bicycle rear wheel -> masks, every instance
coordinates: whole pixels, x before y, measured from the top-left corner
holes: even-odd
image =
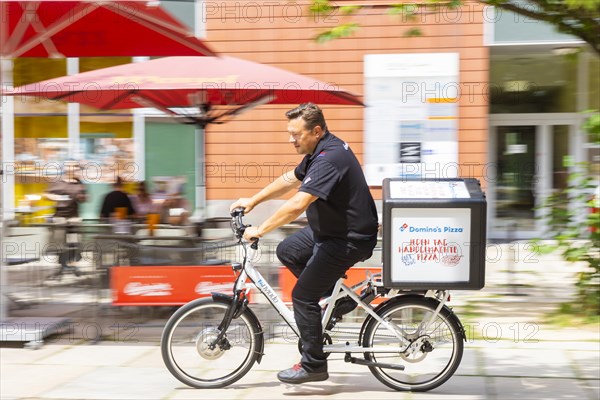
[[[230,304],[226,301],[210,298],[203,298],[191,302],[178,309],[168,321],[163,331],[161,342],[161,350],[163,359],[170,372],[180,381],[190,386],[198,388],[214,388],[227,386],[237,381],[247,373],[259,356],[257,350],[257,336],[261,330],[248,310],[232,321],[221,342],[214,344],[219,332],[218,328]]]
[[[411,345],[401,344],[396,336],[378,321],[373,318],[367,323],[362,340],[363,346],[390,347],[390,353],[365,353],[365,359],[376,362],[389,364],[404,365],[405,370],[389,369],[374,366],[369,367],[376,378],[386,385],[396,390],[417,391],[427,391],[439,386],[449,379],[459,366],[462,357],[464,332],[459,322],[447,307],[443,307],[427,329],[423,329],[426,322],[434,315],[438,302],[429,298],[408,297],[404,299],[400,297],[381,308],[378,313],[384,320],[395,325]]]

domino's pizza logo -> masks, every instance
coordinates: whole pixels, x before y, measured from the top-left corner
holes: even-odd
[[[408,228],[408,224],[405,223],[399,228],[401,232],[403,232]]]

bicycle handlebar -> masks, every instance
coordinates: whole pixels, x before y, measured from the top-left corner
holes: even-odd
[[[241,239],[244,233],[247,226],[243,224],[244,208],[242,207],[238,207],[231,211],[231,228],[234,234],[237,239]]]
[[[231,226],[233,233],[234,231],[235,236],[238,240],[243,238],[244,233],[247,227],[251,226],[250,224],[246,225],[243,223],[244,209],[243,207],[239,207],[234,209],[231,213],[232,218],[231,222]],[[259,238],[251,238],[251,241],[255,246],[258,242]]]

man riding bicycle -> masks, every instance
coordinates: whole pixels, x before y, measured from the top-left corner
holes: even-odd
[[[305,211],[309,225],[282,241],[277,248],[277,257],[298,279],[292,293],[294,316],[300,333],[302,345],[301,363],[278,373],[278,379],[283,382],[297,384],[328,379],[326,355],[323,351],[323,334],[319,301],[324,296],[330,293],[335,283],[354,264],[370,257],[376,244],[378,224],[376,207],[357,158],[346,143],[329,132],[321,109],[315,104],[305,103],[287,112],[289,140],[298,153],[305,156],[297,167],[281,176],[250,198],[241,198],[231,205],[231,210],[243,206],[246,214],[262,202],[276,198],[294,189],[299,190],[271,216],[259,226],[247,228],[244,235],[247,240],[258,238],[294,220]]]

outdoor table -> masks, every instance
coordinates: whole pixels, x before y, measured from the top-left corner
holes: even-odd
[[[210,258],[206,255],[219,249],[232,247],[233,243],[226,243],[216,240],[208,240],[194,236],[179,236],[173,235],[157,236],[122,234],[101,234],[92,236],[98,251],[102,253],[96,260],[101,260],[102,268],[118,265],[125,266],[129,265],[133,266],[160,265],[166,266],[173,265],[196,265],[210,263],[223,263],[223,257]]]
[[[235,242],[224,243],[220,241],[213,241],[193,236],[162,236],[110,234],[100,234],[93,237],[102,253],[100,257],[96,257],[96,269],[106,271],[106,288],[110,287],[112,304],[118,306],[140,306],[179,305],[198,297],[209,296],[212,291],[225,285],[230,288],[235,276],[231,268],[231,263],[223,257],[211,257],[212,251],[235,246]]]
[[[117,241],[121,242],[149,244],[152,245],[174,247],[185,247],[187,246],[169,246],[164,243],[171,242],[188,245],[187,247],[193,247],[200,242],[205,242],[205,240],[195,236],[173,235],[146,235],[124,234],[101,234],[92,236],[95,241],[102,240]]]
[[[28,206],[20,206],[14,209],[14,211],[18,220],[22,222],[25,225],[33,225],[34,214],[41,211],[47,211],[55,207],[49,206],[40,206],[36,207]]]

